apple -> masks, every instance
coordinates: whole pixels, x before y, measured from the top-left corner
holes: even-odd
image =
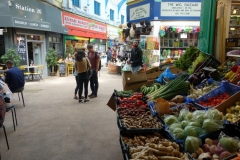
[[[212,142],[214,143],[212,144],[217,146],[219,142],[219,140],[215,140]]]
[[[215,148],[218,146],[214,145],[211,145],[209,149],[211,154],[213,155],[215,152]]]
[[[220,156],[222,152],[226,151],[222,148],[223,147],[217,146],[215,149],[215,154],[219,155]]]
[[[210,152],[210,149],[208,144],[204,144],[202,147],[202,148],[204,152],[204,153],[209,152]]]
[[[221,153],[219,159],[222,160],[232,155],[231,154],[231,153],[227,151],[225,151]]]

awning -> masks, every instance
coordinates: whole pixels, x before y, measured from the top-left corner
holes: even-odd
[[[93,38],[103,39],[107,39],[106,34],[97,33],[86,31],[81,30],[69,29],[69,33],[68,34],[70,35],[79,36]]]
[[[88,38],[75,36],[67,35],[65,37],[66,40],[83,40],[88,41],[90,39]]]
[[[103,40],[104,39],[91,38],[90,39],[90,43],[97,43],[102,44],[106,44],[106,40],[105,39]]]

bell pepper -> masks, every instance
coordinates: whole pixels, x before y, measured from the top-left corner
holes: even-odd
[[[234,66],[229,69],[235,73],[238,69],[239,66],[237,65]]]
[[[225,74],[224,78],[227,79],[228,79],[235,73],[232,71],[230,71],[226,74]]]

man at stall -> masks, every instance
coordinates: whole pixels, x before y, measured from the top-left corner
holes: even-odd
[[[139,48],[139,43],[136,39],[133,43],[134,47],[131,51],[131,55],[130,59],[129,64],[131,64],[132,69],[132,73],[134,74],[141,69],[143,63],[142,60],[142,51],[140,47]]]
[[[18,90],[23,88],[25,84],[25,80],[23,72],[19,68],[15,67],[13,61],[9,60],[6,62],[6,66],[8,69],[6,73],[5,83],[7,83],[9,88],[12,92],[18,91]]]

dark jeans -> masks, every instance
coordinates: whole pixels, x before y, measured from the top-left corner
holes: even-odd
[[[77,94],[79,89],[79,83],[78,76],[75,76],[76,83],[75,94]]]
[[[82,95],[83,89],[83,84],[84,86],[84,93],[85,99],[87,99],[88,93],[88,82],[87,75],[86,77],[87,72],[82,72],[84,73],[78,73],[79,91],[78,90],[79,99]]]
[[[99,85],[98,80],[98,76],[96,71],[94,69],[91,77],[90,80],[90,86],[92,93],[92,94],[97,95]]]

